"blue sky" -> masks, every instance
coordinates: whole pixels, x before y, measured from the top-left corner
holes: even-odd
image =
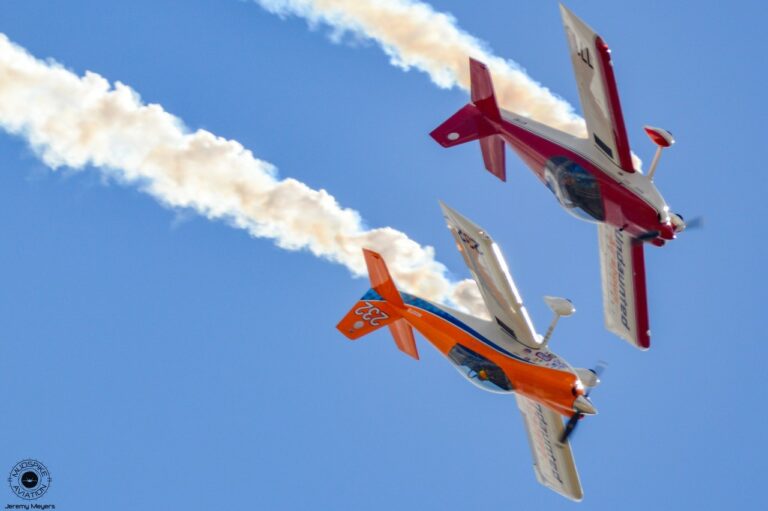
[[[462,90],[438,90],[422,72],[398,70],[373,43],[332,44],[325,29],[310,30],[301,19],[282,20],[252,3],[234,0],[142,1],[129,2],[7,0],[0,5],[0,31],[39,58],[52,58],[79,74],[89,70],[126,83],[188,124],[238,141],[289,176],[331,192],[342,205],[359,210],[369,226],[392,226],[434,249],[457,279],[468,275],[438,212],[438,198],[487,228],[501,246],[535,323],[543,331],[550,315],[540,297],[552,293],[572,298],[579,312],[561,323],[550,346],[578,367],[609,361],[603,385],[592,395],[601,415],[584,421],[572,442],[589,509],[755,507],[764,475],[761,425],[766,423],[762,313],[766,250],[761,219],[768,215],[758,155],[765,133],[762,2],[742,2],[735,9],[719,2],[619,4],[599,1],[568,4],[611,44],[629,135],[635,151],[648,162],[654,150],[640,128],[646,123],[671,129],[678,143],[664,155],[655,181],[674,209],[688,217],[705,215],[706,228],[685,233],[667,248],[646,250],[653,348],[641,354],[603,330],[595,227],[569,217],[515,156],[509,153],[507,185],[483,171],[477,146],[443,150],[426,134],[467,100]],[[399,354],[385,331],[350,344],[333,327],[368,285],[342,267],[301,252],[288,252],[227,225],[163,207],[138,190],[107,181],[94,169],[49,171],[21,137],[0,134],[0,282],[0,382],[5,390],[0,469],[29,456],[49,467],[55,480],[43,501],[64,509],[203,508],[233,506],[282,509],[462,509],[475,506],[562,509],[575,505],[535,484],[522,422],[513,399],[478,391],[422,340],[420,363]],[[579,105],[556,2],[492,2],[480,8],[467,2],[433,1],[434,8],[453,13],[461,27],[488,43],[496,54],[516,60],[536,79],[575,105]],[[8,489],[0,490],[0,504],[18,503]]]

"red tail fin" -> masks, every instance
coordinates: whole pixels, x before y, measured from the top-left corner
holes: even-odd
[[[471,101],[486,117],[494,121],[501,121],[501,116],[500,111],[496,100],[491,77],[486,65],[470,57]]]
[[[504,143],[502,138],[499,134],[498,123],[502,120],[500,111],[496,101],[490,74],[485,64],[470,58],[471,92],[472,102],[461,109],[430,133],[433,139],[444,147],[450,147],[479,139],[484,162],[486,169],[503,181],[506,181]]]
[[[345,316],[337,326],[338,330],[348,338],[354,340],[387,325],[399,349],[415,359],[419,359],[418,353],[412,328],[402,316],[406,309],[405,304],[391,277],[384,261],[380,254],[364,248],[364,255],[370,278],[372,289],[361,298]]]

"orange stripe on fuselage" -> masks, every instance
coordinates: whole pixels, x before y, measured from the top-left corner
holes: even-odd
[[[460,344],[487,358],[502,368],[516,392],[543,404],[566,416],[574,415],[573,404],[575,397],[572,390],[577,379],[575,375],[569,372],[552,369],[516,360],[498,351],[468,332],[448,321],[424,309],[406,303],[406,312],[399,311],[404,319],[414,327],[442,353],[447,357],[449,352],[456,344]],[[387,302],[377,302],[385,308],[392,307]]]

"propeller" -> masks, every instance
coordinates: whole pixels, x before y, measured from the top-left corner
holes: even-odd
[[[687,230],[697,229],[703,227],[704,223],[703,216],[697,216],[686,222],[682,215],[673,213],[671,216],[673,224],[675,227],[676,232],[681,232]]]
[[[570,418],[567,422],[560,438],[560,443],[565,444],[573,433],[578,423],[585,415],[585,413],[577,411]],[[607,362],[600,360],[593,369],[589,369],[596,377],[595,385],[589,388],[583,397],[588,398],[591,392],[600,382],[600,377],[603,373],[608,365]]]
[[[607,362],[603,360],[599,360],[596,364],[594,368],[589,370],[597,377],[595,386],[590,387],[586,392],[585,397],[589,397],[589,395],[594,388],[600,383],[600,377],[604,372],[608,366]]]
[[[697,216],[692,219],[684,224],[686,225],[685,230],[699,229],[703,227],[704,227],[704,217],[702,216]]]
[[[704,224],[704,220],[702,216],[695,217],[686,223],[683,216],[678,214],[673,214],[673,224],[677,233],[687,230],[693,230],[702,228]],[[655,239],[660,236],[660,231],[656,230],[649,230],[633,238],[633,243],[641,243]]]
[[[652,240],[660,236],[660,231],[656,230],[650,230],[652,231],[647,231],[641,234],[633,239],[634,242],[642,242]]]
[[[559,440],[561,444],[565,444],[574,431],[577,424],[583,418],[584,414],[580,412],[576,412],[571,417],[566,424],[562,434]]]

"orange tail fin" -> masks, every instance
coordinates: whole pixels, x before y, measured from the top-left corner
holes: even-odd
[[[399,349],[415,359],[419,359],[418,353],[412,328],[402,315],[406,308],[405,304],[391,277],[384,261],[379,253],[364,249],[364,255],[372,287],[352,308],[337,325],[337,329],[349,339],[354,340],[387,325]]]
[[[381,255],[368,249],[363,249],[364,256],[369,275],[371,286],[382,298],[397,308],[404,309],[405,305],[400,294],[395,285],[390,275],[387,267]]]

